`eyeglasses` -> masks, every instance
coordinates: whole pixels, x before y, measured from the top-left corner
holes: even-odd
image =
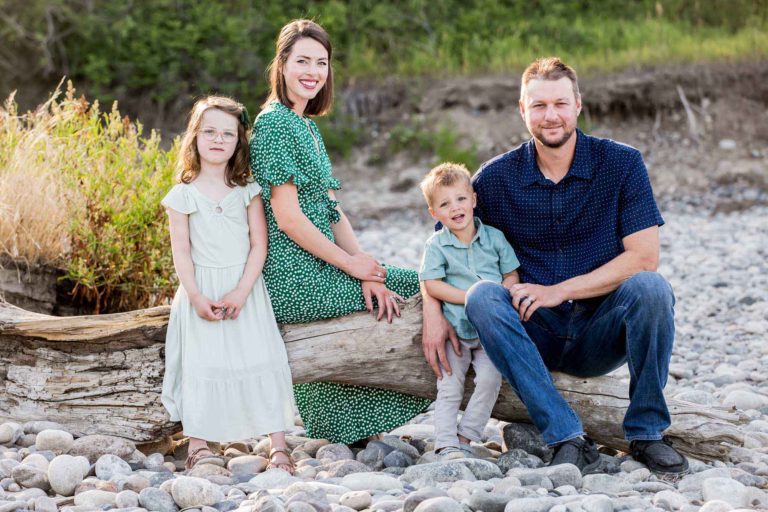
[[[224,143],[231,143],[237,140],[238,136],[236,132],[230,131],[225,131],[221,132],[215,129],[210,128],[206,128],[198,133],[202,134],[203,138],[208,141],[212,141],[216,140],[219,135]]]

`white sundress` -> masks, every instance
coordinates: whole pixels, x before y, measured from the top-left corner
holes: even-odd
[[[294,426],[292,379],[284,343],[275,320],[263,279],[259,276],[237,320],[207,321],[198,316],[181,285],[174,298],[166,337],[165,370],[162,393],[162,402],[173,421],[180,421],[187,436],[218,442],[242,440],[269,433],[283,431]],[[251,200],[260,193],[261,187],[254,182],[244,187],[236,187],[218,203],[206,197],[192,184],[177,184],[161,201],[165,207],[189,215],[189,232],[196,283],[203,295],[216,302],[235,288],[241,278],[250,249],[249,231],[246,209]]]

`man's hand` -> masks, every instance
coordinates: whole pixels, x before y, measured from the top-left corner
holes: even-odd
[[[448,361],[445,349],[446,345],[446,340],[450,340],[454,351],[457,355],[461,356],[461,349],[458,338],[454,329],[445,318],[437,303],[438,307],[437,311],[425,305],[423,313],[423,326],[422,341],[424,354],[428,363],[439,380],[442,379],[441,365],[449,375],[452,375],[452,370]]]
[[[521,321],[527,321],[539,307],[553,308],[561,304],[567,299],[560,290],[557,285],[551,286],[546,286],[527,283],[511,285],[510,291],[513,307],[518,311]]]

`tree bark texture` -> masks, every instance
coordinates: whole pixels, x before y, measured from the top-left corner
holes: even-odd
[[[0,421],[50,420],[61,423],[75,435],[99,433],[124,437],[140,443],[155,441],[180,429],[180,424],[170,422],[160,400],[164,363],[164,341],[169,311],[168,306],[101,316],[55,317],[29,312],[5,303],[0,303]],[[390,324],[364,312],[325,321],[281,326],[295,383],[331,381],[385,388],[433,399],[436,395],[435,377],[424,359],[421,343],[421,300],[415,297],[407,302],[400,317]],[[719,407],[710,407],[667,398],[673,424],[667,433],[685,453],[704,460],[725,460],[733,446],[743,446],[744,436],[737,426],[746,420],[739,412]],[[620,425],[628,404],[628,384],[610,376],[586,379],[555,373],[556,386],[581,417],[587,432],[600,444],[619,449],[627,449]],[[510,422],[530,422],[526,410],[506,382],[494,410],[494,417]]]

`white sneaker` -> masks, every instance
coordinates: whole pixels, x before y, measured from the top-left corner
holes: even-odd
[[[470,444],[462,443],[460,443],[459,448],[465,455],[468,458],[474,458],[476,457],[473,449]]]
[[[452,446],[446,446],[435,451],[440,461],[444,461],[462,459],[466,458],[465,452],[459,448]]]

